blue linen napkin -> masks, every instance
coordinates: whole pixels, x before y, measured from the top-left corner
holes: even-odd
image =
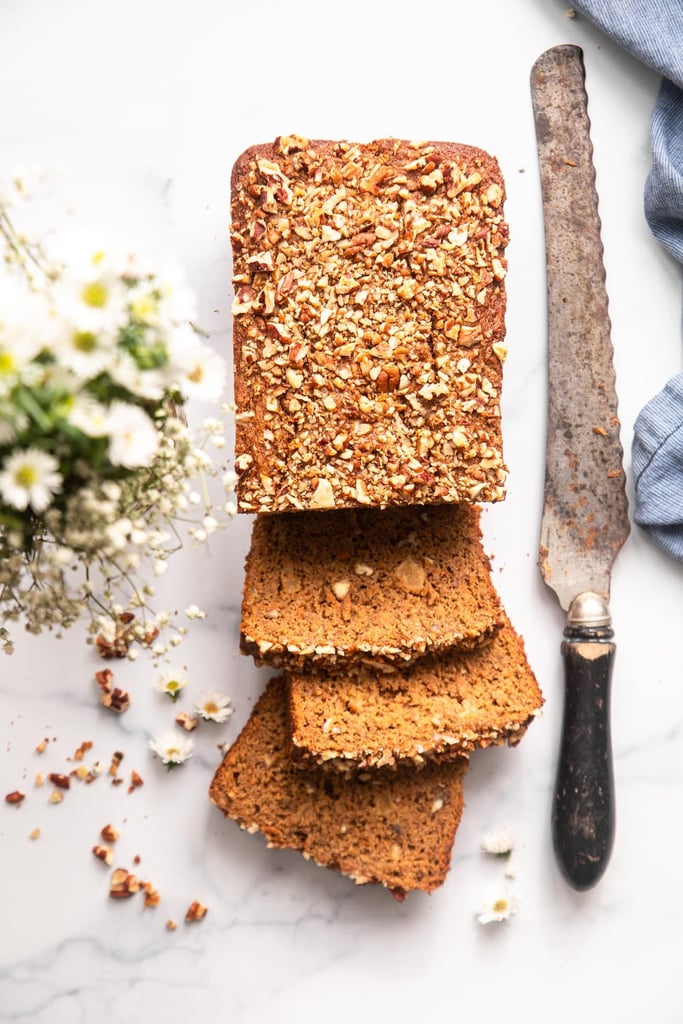
[[[636,58],[662,75],[662,80],[651,118],[651,167],[644,185],[644,211],[647,222],[654,235],[676,260],[683,264],[683,0],[575,0],[573,6]],[[635,485],[634,519],[665,552],[683,561],[683,373],[679,373],[643,408],[636,420],[631,454]]]

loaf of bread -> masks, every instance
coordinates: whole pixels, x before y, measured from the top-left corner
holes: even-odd
[[[479,505],[398,506],[386,510],[356,509],[259,515],[255,518],[243,589],[241,632],[241,652],[252,655],[257,663],[305,669],[308,665],[363,661],[406,664],[429,651],[470,648],[493,636],[503,623],[504,613],[491,579],[490,564],[482,545]]]
[[[384,139],[365,144],[308,140],[293,135],[247,149],[235,162],[231,182],[232,241],[235,297],[233,305],[234,386],[237,411],[236,455],[238,511],[247,513],[367,506],[494,501],[504,498],[506,472],[502,448],[500,404],[504,334],[507,227],[504,217],[504,184],[497,161],[483,150],[467,145]]]
[[[508,620],[492,641],[469,652],[427,656],[408,669],[393,673],[374,671],[366,667],[355,672],[287,672],[293,741],[303,759],[341,769],[417,764],[456,757],[474,749],[507,742],[517,744],[544,703],[538,684],[527,660],[523,641]]]
[[[235,819],[243,829],[263,833],[270,847],[293,848],[320,865],[338,870],[360,884],[374,882],[383,884],[399,898],[411,890],[432,891],[443,883],[449,870],[452,845],[461,817],[467,759],[430,766],[421,771],[376,771],[349,776],[332,775],[320,769],[303,770],[293,758],[283,679],[271,679],[240,735],[225,756],[212,781],[209,798],[228,818]]]

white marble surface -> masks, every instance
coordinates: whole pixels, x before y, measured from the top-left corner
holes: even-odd
[[[153,688],[154,669],[145,660],[113,667],[135,700],[128,714],[116,718],[99,707],[93,673],[102,666],[76,629],[65,640],[19,638],[17,653],[0,661],[0,789],[28,792],[19,810],[0,803],[0,1020],[25,1022],[135,1024],[176,1020],[248,1022],[461,1019],[520,1022],[683,1020],[679,970],[683,719],[679,648],[682,569],[634,529],[614,569],[612,608],[618,645],[612,718],[618,814],[616,846],[607,873],[595,889],[582,895],[567,888],[554,863],[548,822],[563,700],[559,648],[563,617],[536,566],[543,475],[545,303],[542,221],[527,75],[536,56],[552,44],[575,41],[585,49],[627,470],[634,417],[648,398],[680,367],[680,272],[651,239],[640,209],[648,163],[648,126],[658,81],[581,18],[567,18],[565,0],[454,0],[443,6],[351,0],[341,4],[156,0],[3,0],[0,11],[0,172],[35,165],[60,174],[84,221],[116,227],[133,247],[175,252],[199,293],[203,325],[221,352],[229,345],[228,175],[231,164],[245,146],[286,132],[364,140],[384,135],[452,139],[479,144],[498,155],[507,180],[510,225],[508,342],[504,410],[510,497],[486,515],[485,528],[497,583],[546,695],[545,712],[518,749],[490,750],[474,756],[450,876],[441,891],[397,904],[383,890],[360,887],[239,831],[209,804],[206,791],[223,741],[234,739],[266,677],[236,652],[240,582],[250,523],[238,521],[214,543],[211,560],[183,552],[164,581],[169,602],[198,602],[210,612],[181,650],[192,692],[207,686],[228,690],[237,710],[227,726],[202,729],[195,759],[168,775],[146,749],[148,736],[170,723],[170,706]],[[35,772],[62,771],[81,740],[93,741],[92,760],[123,750],[125,778],[134,767],[146,783],[132,795],[103,777],[91,786],[74,786],[60,806],[47,803],[48,788],[34,789]],[[517,915],[504,925],[482,927],[474,918],[483,892],[503,884],[504,866],[478,851],[483,831],[504,823],[514,828]],[[108,871],[89,851],[108,820],[120,829],[116,860],[154,883],[163,897],[157,909],[108,900]],[[210,908],[202,923],[183,925],[184,909],[196,898]],[[41,758],[33,749],[44,735],[52,740]],[[177,932],[165,931],[167,917],[179,919]]]

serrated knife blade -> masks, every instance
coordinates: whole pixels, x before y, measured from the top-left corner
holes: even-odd
[[[548,406],[545,484],[539,558],[543,579],[555,592],[567,616],[562,652],[565,668],[565,697],[561,743],[552,815],[554,848],[565,879],[576,889],[589,889],[602,876],[613,847],[615,813],[609,714],[609,701],[615,648],[609,605],[612,564],[630,531],[601,233],[582,49],[566,44],[544,52],[533,66],[530,79],[540,173],[546,252],[548,311]]]

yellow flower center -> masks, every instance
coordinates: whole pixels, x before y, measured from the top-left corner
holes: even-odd
[[[15,473],[14,477],[16,484],[25,489],[29,489],[37,482],[37,475],[33,467],[29,465],[25,465],[18,468]]]
[[[74,348],[79,352],[90,353],[96,349],[97,345],[97,337],[91,332],[82,331],[78,332],[75,332],[72,339]]]
[[[0,350],[0,375],[10,375],[16,368],[16,362],[11,352],[4,350]]]
[[[202,366],[196,366],[188,375],[188,379],[194,383],[199,383],[203,380],[204,376],[204,372]]]
[[[505,913],[508,909],[508,901],[503,898],[498,898],[493,904],[493,908],[492,908],[495,913]]]
[[[108,294],[105,285],[98,281],[94,281],[85,285],[81,293],[82,298],[86,305],[96,308],[102,308],[106,305]]]
[[[131,310],[134,316],[144,321],[152,317],[157,312],[157,302],[153,295],[140,295],[131,304]]]
[[[204,706],[205,713],[209,715],[217,714],[220,710],[217,704],[213,702],[209,701]]]
[[[180,683],[176,680],[169,680],[166,685],[167,690],[171,692],[177,692],[180,688]]]

